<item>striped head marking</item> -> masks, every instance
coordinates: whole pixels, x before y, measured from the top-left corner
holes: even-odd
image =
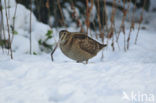
[[[62,39],[63,39],[64,36],[68,34],[68,31],[67,30],[63,30],[59,32],[59,38]]]
[[[65,42],[68,36],[69,32],[67,30],[63,30],[59,32],[59,38],[61,42]]]

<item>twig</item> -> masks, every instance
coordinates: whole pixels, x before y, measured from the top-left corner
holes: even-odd
[[[32,34],[31,36],[32,28],[32,0],[31,0],[30,13],[30,32],[29,30],[30,34],[30,39],[29,37],[30,41],[30,54],[32,54]]]
[[[135,44],[137,44],[137,40],[139,35],[140,27],[141,29],[141,24],[143,20],[143,13],[141,13],[140,20],[139,19],[139,24],[137,34],[135,40]]]
[[[4,23],[3,18],[3,13],[2,6],[0,10],[1,10],[1,18],[2,22],[1,20],[3,32],[4,36],[4,40],[6,40],[5,33]],[[1,3],[1,2],[0,1],[0,3]]]
[[[129,0],[128,5],[127,12],[129,12],[130,8],[131,0]],[[127,13],[128,17],[128,21],[130,21],[130,17],[131,19],[130,14],[131,13]],[[136,7],[136,4],[133,5]]]
[[[15,20],[17,8],[17,2],[16,5],[13,18],[13,24],[12,29],[13,33],[11,41],[12,44],[14,36],[15,26]]]
[[[87,6],[86,11],[86,21],[85,21],[87,29],[87,36],[88,34],[88,28],[90,24],[89,23],[90,19],[89,21],[89,14],[88,10],[89,12],[88,7],[88,0],[86,0],[86,8]]]
[[[10,18],[10,9],[8,9],[8,13],[8,18]],[[10,0],[8,0],[8,8],[10,7]]]
[[[89,20],[90,16],[93,6],[93,0],[91,0],[91,7],[88,6],[88,0],[86,0],[86,7],[87,5],[86,14],[86,20],[85,21],[87,29],[87,33],[88,35],[88,30],[90,27],[90,18]]]
[[[116,42],[118,43],[118,41],[121,31],[123,31],[124,37],[124,51],[126,51],[126,39],[125,35],[126,37],[125,32],[125,20],[127,13],[127,11],[124,11],[123,12],[122,23],[121,23],[119,32],[117,36]],[[125,0],[123,0],[123,6],[124,10],[125,10]],[[117,45],[119,46],[119,44]],[[119,48],[120,48],[121,47],[119,47]]]
[[[107,15],[106,2],[106,0],[103,0],[104,5],[103,3],[104,7],[103,8],[103,30],[102,41],[104,44],[105,40],[104,42],[105,39],[105,35],[104,37],[105,33],[108,33],[108,26],[107,19],[108,21]],[[101,60],[101,62],[104,57],[104,49],[102,49],[102,53]],[[105,28],[106,26],[106,30]],[[107,39],[108,41],[108,38]]]
[[[111,6],[116,8],[120,10],[121,11],[125,11],[127,10],[123,7],[119,5],[115,4],[114,4],[111,2],[107,1],[106,4],[107,6]]]
[[[79,17],[78,16],[78,15],[75,9],[74,3],[71,1],[71,9],[73,10],[72,17],[74,19],[77,21],[77,26],[81,28],[80,32],[84,32],[84,30],[82,26],[82,24]]]
[[[61,1],[57,0],[57,4],[62,18],[62,22],[61,20],[62,25],[65,25],[63,13],[61,7],[60,2]]]
[[[146,4],[146,0],[144,2],[144,7],[143,5],[142,11],[140,15],[139,25],[137,33],[135,40],[135,44],[137,44],[137,40],[139,35],[140,27],[141,29],[141,24],[143,20],[143,16],[145,4]]]
[[[108,20],[107,13],[106,4],[106,0],[104,0],[104,7],[105,11],[106,23],[106,30],[108,36],[109,31],[108,26]],[[107,36],[107,45],[108,45],[108,40],[109,38]],[[108,46],[107,46],[107,47],[108,47]]]
[[[100,35],[102,35],[101,30],[101,24],[100,11],[100,7],[99,0],[97,0],[97,11],[98,15],[96,16],[98,16],[98,20],[99,28]]]
[[[3,18],[3,12],[1,3],[0,1],[1,10],[0,8],[1,12],[1,18],[2,22],[1,20],[2,26],[2,31],[3,35],[2,36],[4,37],[3,40],[6,40],[5,33],[4,23]],[[4,47],[6,47],[6,43],[4,43]],[[3,46],[2,47],[3,49]],[[4,51],[3,52],[4,54]]]
[[[115,9],[116,0],[113,0],[113,6],[112,11],[111,20],[110,18],[111,24],[110,31],[108,35],[108,38],[112,38],[112,44],[111,44],[113,51],[115,50],[114,43],[114,31],[115,23],[115,19],[116,7]],[[107,41],[108,43],[108,40]]]
[[[6,5],[6,0],[4,0],[5,4],[5,10],[7,23],[8,31],[8,40],[9,44],[8,42],[10,48],[11,56],[10,54],[12,60],[13,58],[12,49],[10,37],[10,30],[9,26],[8,17]]]
[[[130,38],[132,30],[134,30],[135,23],[134,20],[135,17],[134,17],[136,10],[136,2],[135,2],[133,10],[133,13],[131,21],[130,29],[127,40],[127,49],[129,49],[129,46]],[[129,16],[129,18],[130,18],[130,17]]]
[[[108,22],[107,11],[106,4],[106,0],[103,0],[104,4],[104,14],[103,12],[105,19],[104,17],[105,20],[106,30],[108,33]],[[104,32],[104,31],[103,30],[103,32]]]
[[[2,31],[3,25],[3,19],[2,15],[3,17],[2,12],[2,6],[0,1],[0,43],[2,40],[2,35],[3,37],[2,33],[3,29]],[[2,44],[1,47],[2,45],[2,50],[4,54],[4,49]]]
[[[48,10],[48,18],[50,18],[51,11],[50,8],[49,0],[47,0],[46,3],[46,7]],[[50,24],[49,22],[49,26],[52,28],[51,22]]]

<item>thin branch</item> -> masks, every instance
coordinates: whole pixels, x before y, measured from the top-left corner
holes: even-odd
[[[8,42],[11,54],[10,57],[11,55],[11,59],[13,59],[12,49],[10,37],[10,27],[9,29],[10,25],[9,27],[8,17],[6,4],[6,0],[4,0],[5,4],[5,10],[7,23],[8,31]]]
[[[76,10],[73,2],[71,1],[70,5],[72,10],[73,10],[72,15],[72,17],[75,21],[76,19],[77,25],[77,26],[81,28],[80,31],[80,32],[84,32],[84,31],[80,18],[79,19],[78,14]]]
[[[106,0],[103,0],[104,4],[104,14],[106,27],[106,31],[108,32],[108,22],[107,11],[106,4]],[[104,31],[103,30],[103,32],[104,32]]]
[[[50,8],[50,4],[49,0],[47,0],[46,3],[46,7],[48,10],[48,18],[50,18],[51,11]],[[52,29],[52,25],[50,24],[49,25]]]
[[[31,0],[30,13],[30,32],[29,30],[30,34],[30,39],[29,37],[30,41],[30,54],[32,54],[32,34],[31,36],[32,28],[32,0]]]
[[[112,38],[112,44],[111,44],[113,51],[115,51],[114,42],[114,36],[115,22],[115,16],[116,10],[115,6],[116,4],[116,0],[113,0],[113,5],[111,17],[110,21],[111,23],[110,31],[108,35],[108,38]],[[108,39],[107,42],[108,44]]]
[[[139,35],[140,27],[141,29],[141,24],[143,20],[143,16],[145,4],[146,4],[146,0],[144,2],[144,7],[143,5],[142,11],[140,15],[139,25],[137,33],[135,40],[135,44],[137,44],[137,40]]]
[[[122,23],[121,23],[119,32],[117,36],[116,42],[118,43],[118,41],[121,31],[123,31],[124,37],[124,51],[126,51],[126,39],[125,35],[126,37],[125,32],[125,21],[127,13],[127,11],[124,11],[123,12]],[[125,0],[123,0],[123,6],[124,10],[125,10]],[[117,45],[119,46],[119,44]],[[120,48],[121,47],[119,47],[119,48]]]
[[[13,18],[13,22],[12,31],[13,32],[12,35],[13,33],[11,41],[12,44],[14,36],[15,28],[15,21],[17,8],[17,2],[16,5]]]
[[[86,21],[85,21],[87,29],[87,34],[88,36],[88,32],[89,22],[89,18],[88,5],[88,0],[86,0]]]
[[[121,11],[126,11],[126,9],[120,5],[116,4],[114,4],[111,2],[107,1],[106,4],[108,6],[114,7],[120,10]]]
[[[129,46],[130,38],[132,30],[134,30],[135,23],[134,20],[135,17],[134,17],[136,10],[136,1],[134,5],[133,12],[131,22],[130,29],[127,40],[127,49],[129,49]],[[129,18],[130,18],[130,17],[129,16]]]
[[[2,35],[3,37],[2,32],[3,25],[2,21],[3,23],[2,10],[2,6],[0,1],[0,44],[2,40]],[[2,47],[2,51],[4,52],[3,44],[1,45]]]
[[[62,22],[61,20],[62,25],[65,25],[64,18],[62,10],[60,3],[60,2],[61,1],[57,0],[57,4],[62,18]]]
[[[98,15],[97,13],[98,19],[99,29],[100,35],[101,33],[101,24],[100,11],[100,7],[99,0],[97,0],[97,11]]]
[[[3,35],[4,38],[2,39],[6,40],[5,33],[4,23],[3,19],[3,15],[2,4],[1,7],[1,18],[2,22],[1,20],[2,25],[2,29]],[[6,46],[6,44],[3,45]],[[0,1],[0,3],[1,3],[1,2]]]
[[[88,35],[88,30],[90,27],[90,18],[89,20],[90,16],[93,6],[93,0],[91,0],[91,7],[88,6],[88,0],[86,0],[86,7],[87,5],[86,12],[86,18],[85,22],[87,29],[87,33]]]

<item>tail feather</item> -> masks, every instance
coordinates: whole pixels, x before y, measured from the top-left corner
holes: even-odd
[[[107,44],[100,44],[100,49],[101,49],[107,46]]]

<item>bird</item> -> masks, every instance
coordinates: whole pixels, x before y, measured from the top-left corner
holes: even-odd
[[[108,45],[106,44],[101,44],[95,40],[88,36],[87,37],[87,33],[77,32],[70,32],[66,30],[61,30],[59,33],[59,46],[64,55],[65,55],[71,59],[77,61],[77,63],[81,62],[86,61],[87,64],[88,62],[88,60],[97,55],[97,53],[105,47]]]

